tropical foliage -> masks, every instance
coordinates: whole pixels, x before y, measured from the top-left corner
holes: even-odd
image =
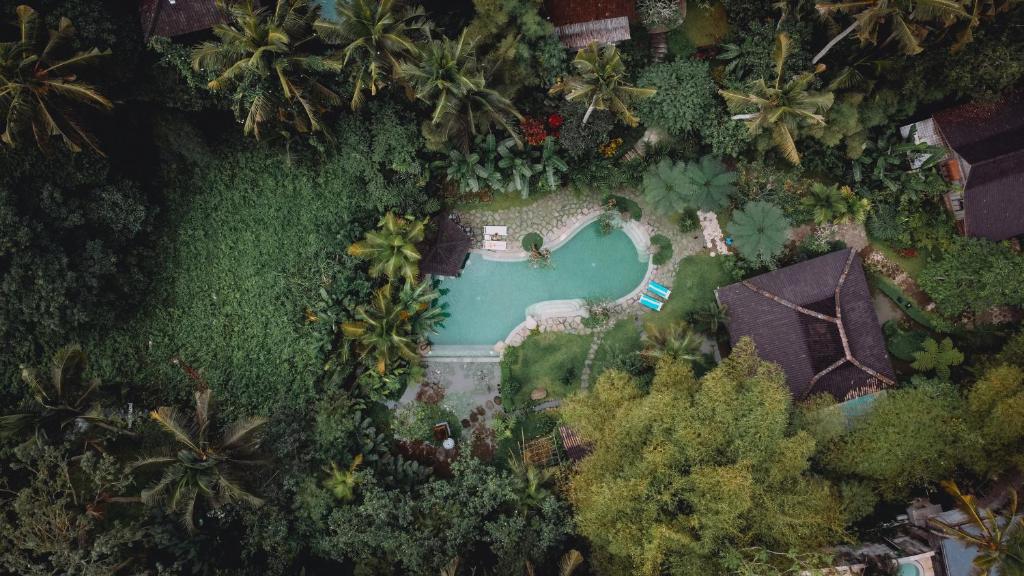
[[[200,498],[211,511],[229,504],[262,506],[263,500],[247,489],[243,483],[264,461],[257,455],[261,445],[259,433],[268,420],[259,417],[239,419],[218,432],[212,419],[211,408],[211,389],[205,388],[195,392],[195,409],[192,420],[186,422],[174,407],[161,407],[151,412],[150,416],[175,442],[166,455],[144,457],[132,464],[132,468],[155,466],[163,469],[160,478],[141,493],[141,501],[148,505],[161,504],[171,513],[176,514],[189,532],[196,532],[197,505]]]
[[[593,453],[581,463],[571,480],[570,497],[576,507],[578,530],[619,565],[637,573],[659,573],[684,567],[706,573],[725,573],[721,551],[740,544],[787,550],[812,550],[835,534],[841,523],[831,487],[808,471],[815,443],[805,432],[793,435],[788,431],[789,394],[782,371],[757,357],[752,342],[743,339],[724,362],[698,381],[686,366],[668,362],[659,365],[649,394],[641,394],[628,375],[612,371],[600,376],[590,393],[570,399],[564,407],[566,421],[593,444]],[[680,502],[682,506],[660,506],[665,501]]]
[[[391,281],[402,279],[407,283],[415,283],[419,272],[418,263],[421,258],[417,246],[424,238],[427,221],[398,216],[389,211],[380,221],[378,230],[367,232],[364,239],[349,246],[348,253],[352,256],[370,261],[369,273],[373,278],[385,276]]]
[[[417,34],[427,29],[423,8],[405,9],[399,0],[336,0],[337,20],[318,19],[314,25],[315,32],[323,41],[333,45],[341,45],[341,66],[353,69],[353,93],[350,107],[355,110],[364,103],[366,90],[373,97],[390,83],[396,81],[401,63],[418,58]]]
[[[207,87],[214,92],[229,91],[236,117],[243,122],[243,133],[260,138],[264,126],[271,125],[278,131],[302,133],[324,131],[323,114],[332,107],[340,104],[340,97],[321,77],[342,72],[342,60],[316,55],[309,51],[315,36],[313,25],[318,15],[318,8],[310,5],[307,0],[277,0],[272,10],[268,7],[257,8],[252,0],[229,4],[229,21],[213,28],[218,41],[204,42],[193,50],[192,63],[194,69],[214,74]]]
[[[839,224],[847,222],[856,222],[863,223],[867,216],[870,209],[870,201],[865,198],[858,197],[849,186],[837,187],[815,182],[801,202],[804,207],[813,212],[815,223],[820,225],[827,224]]]
[[[738,113],[732,117],[745,122],[751,136],[769,135],[772,142],[785,159],[798,166],[801,161],[796,145],[796,139],[804,127],[825,124],[824,113],[831,107],[835,94],[810,89],[817,75],[824,71],[822,65],[812,71],[802,73],[787,80],[784,75],[786,60],[792,50],[790,37],[783,32],[777,36],[772,56],[774,67],[774,78],[769,80],[763,78],[752,81],[745,91],[725,90],[719,91],[731,110]]]
[[[964,356],[953,344],[951,339],[947,337],[939,342],[931,338],[926,339],[922,344],[922,349],[914,354],[913,369],[926,372],[933,371],[938,379],[948,380],[950,376],[950,368],[962,364]]]
[[[577,74],[563,79],[550,88],[549,95],[564,94],[568,101],[577,101],[586,105],[587,109],[582,121],[585,125],[595,110],[607,110],[612,112],[624,123],[629,126],[635,126],[640,122],[630,107],[633,101],[651,96],[655,93],[655,89],[634,87],[626,82],[626,70],[618,49],[613,45],[600,46],[596,43],[591,43],[588,47],[580,49],[572,63]]]
[[[646,200],[655,210],[665,214],[682,212],[688,209],[711,211],[721,209],[728,205],[731,196],[735,191],[736,174],[728,169],[721,161],[712,156],[705,156],[698,161],[674,163],[666,158],[650,168],[644,175],[643,188]]]
[[[759,265],[772,265],[781,253],[787,241],[790,228],[789,222],[782,210],[771,203],[760,201],[746,203],[742,210],[735,211],[727,228],[733,238],[737,250],[743,258]]]
[[[943,481],[942,486],[953,498],[957,509],[965,515],[968,527],[954,526],[937,519],[930,520],[931,524],[950,537],[978,551],[972,563],[977,573],[986,576],[995,573],[1009,575],[1020,574],[1024,567],[1024,556],[1018,533],[1024,526],[1024,519],[1018,516],[1018,497],[1015,490],[1008,490],[1008,503],[1005,512],[997,516],[992,510],[982,509],[973,495],[964,495],[954,481]]]
[[[97,49],[67,53],[75,44],[75,29],[70,19],[60,18],[57,30],[45,30],[43,18],[32,8],[22,4],[15,9],[19,34],[17,40],[0,43],[0,124],[3,130],[0,134],[0,141],[11,147],[19,146],[31,137],[41,149],[50,149],[52,138],[57,137],[69,149],[76,152],[85,147],[101,152],[94,137],[83,127],[81,119],[76,118],[76,108],[88,107],[110,110],[114,104],[94,86],[81,80],[78,74],[111,53]]]
[[[456,39],[445,38],[428,42],[422,49],[422,56],[416,62],[403,62],[400,67],[400,75],[410,86],[416,98],[430,108],[430,119],[423,123],[422,131],[429,144],[437,150],[451,141],[467,148],[475,136],[489,132],[491,126],[497,126],[514,136],[513,121],[522,119],[514,104],[498,91],[487,86],[487,69],[478,59],[471,39],[464,32]]]

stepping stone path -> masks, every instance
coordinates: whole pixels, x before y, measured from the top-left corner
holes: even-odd
[[[698,211],[698,215],[703,233],[705,244],[710,250],[711,255],[728,255],[730,251],[726,243],[716,214],[712,212]]]

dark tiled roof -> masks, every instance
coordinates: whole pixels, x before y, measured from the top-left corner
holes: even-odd
[[[996,102],[973,102],[943,111],[934,116],[935,123],[948,145],[971,166],[964,191],[965,230],[968,235],[1001,241],[1024,233],[1024,92]]]
[[[635,18],[635,0],[545,0],[545,6],[549,17],[556,27],[622,17]]]
[[[428,274],[446,276],[458,276],[472,247],[472,241],[466,234],[459,225],[445,217],[438,219],[438,230],[436,236],[432,242],[427,245],[423,251],[423,257],[419,265],[421,274]]]
[[[942,135],[951,148],[972,165],[983,162],[1024,149],[1024,95],[1015,95],[996,102],[972,102],[936,113],[934,119]]]
[[[742,337],[752,337],[761,358],[780,364],[786,374],[788,384],[795,398],[801,399],[812,393],[826,392],[843,402],[894,384],[895,378],[860,260],[851,250],[845,249],[718,289],[718,299],[728,310],[730,338],[734,344]]]
[[[964,197],[966,234],[973,236],[979,236],[995,241],[1000,241],[1024,234],[1024,148],[1016,152],[972,167]]]
[[[154,36],[175,37],[211,28],[215,25],[224,21],[224,16],[217,8],[215,0],[173,0],[141,0],[139,9],[143,33],[146,39]]]

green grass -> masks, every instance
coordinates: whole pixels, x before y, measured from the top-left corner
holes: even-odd
[[[672,293],[661,312],[653,312],[647,315],[647,322],[652,325],[663,327],[676,322],[683,321],[688,313],[715,301],[714,289],[732,283],[731,278],[723,267],[723,258],[702,254],[685,257],[680,263],[672,288]]]
[[[323,314],[320,323],[306,323],[304,309],[318,307],[324,296],[350,306],[363,302],[371,290],[360,263],[343,255],[345,248],[380,217],[379,207],[390,205],[392,198],[374,197],[373,184],[366,182],[377,163],[354,153],[329,157],[313,165],[287,161],[283,154],[251,143],[219,143],[215,151],[194,138],[183,145],[165,144],[163,170],[158,179],[170,203],[165,211],[166,231],[160,240],[154,288],[136,319],[95,344],[94,362],[106,381],[127,373],[146,385],[144,402],[187,402],[194,384],[168,361],[175,355],[202,372],[215,394],[215,400],[229,414],[269,414],[280,408],[298,409],[314,398],[334,336],[332,322]],[[348,130],[340,147],[371,152],[372,148],[356,130]],[[386,189],[396,197],[408,189],[400,177],[393,177]],[[341,315],[337,306],[329,312]]]
[[[917,256],[910,258],[900,255],[891,247],[883,243],[876,240],[871,240],[869,245],[881,252],[888,258],[903,268],[912,278],[916,279],[923,270],[927,262],[926,254],[919,252]]]
[[[544,388],[548,393],[544,401],[564,397],[578,389],[585,360],[593,337],[549,332],[534,334],[528,337],[521,346],[507,350],[503,370],[502,394],[510,408],[531,405],[530,394],[536,388]],[[512,391],[511,396],[507,396],[507,391]]]
[[[682,29],[693,45],[699,47],[716,44],[726,37],[728,30],[727,16],[723,6],[717,2],[707,10],[700,8],[695,2],[688,5],[687,14]]]
[[[639,350],[641,346],[640,332],[633,319],[626,319],[618,322],[605,334],[603,340],[596,350],[591,373],[594,377],[598,376],[607,369],[617,356],[630,353]]]
[[[489,212],[526,207],[531,205],[552,193],[549,191],[542,191],[539,189],[533,189],[527,198],[522,198],[521,195],[514,193],[509,194],[505,193],[494,194],[489,202],[476,201],[460,202],[456,203],[455,208],[459,211],[474,211]]]

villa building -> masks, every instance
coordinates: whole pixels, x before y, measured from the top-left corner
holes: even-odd
[[[158,36],[172,38],[207,30],[224,21],[224,16],[218,8],[215,0],[142,0],[139,5],[141,25],[144,37],[147,41],[154,36]]]
[[[958,229],[965,235],[1000,241],[1024,235],[1024,93],[994,102],[973,102],[939,112],[932,117],[902,128],[903,135],[947,150],[947,156],[943,161],[942,168],[947,178],[960,186],[946,195],[946,204],[956,218]]]
[[[761,357],[782,366],[794,398],[799,400],[816,393],[829,393],[842,403],[894,385],[895,375],[885,345],[860,259],[851,249],[845,249],[764,274],[716,290],[719,303],[726,308],[729,317],[728,326],[733,345],[742,337],[751,337]]]
[[[578,50],[594,42],[601,44],[613,44],[631,39],[629,21],[635,18],[634,0],[546,0],[545,5],[548,16],[556,27],[556,32],[567,49]]]

